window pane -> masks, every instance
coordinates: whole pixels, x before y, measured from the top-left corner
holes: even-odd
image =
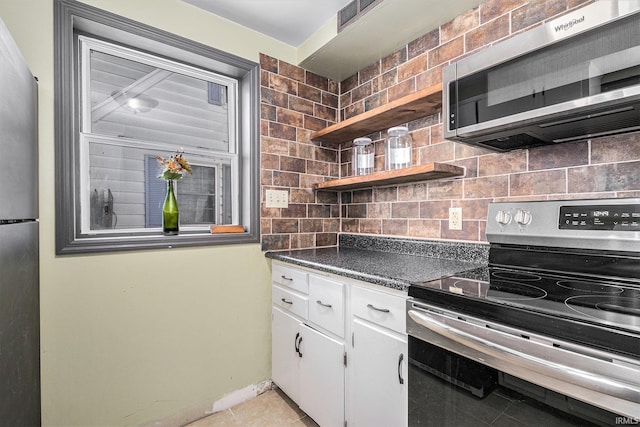
[[[84,132],[172,144],[182,147],[202,148],[225,152],[229,152],[229,111],[227,101],[227,87],[219,84],[95,50],[90,51],[90,75],[91,129],[84,129]]]
[[[135,147],[124,145],[119,141],[112,143],[101,141],[90,141],[88,145],[89,199],[90,208],[84,211],[89,217],[89,230],[157,228],[162,224],[161,210],[166,192],[166,182],[158,177],[161,171],[161,167],[155,156],[169,157],[173,153],[152,147]],[[219,185],[219,181],[225,181],[224,175],[218,178],[218,171],[231,171],[231,158],[186,154],[184,155],[191,164],[193,173],[176,182],[176,191],[180,212],[180,224],[184,226],[230,223],[230,219],[216,218],[217,212],[223,211],[216,196],[216,191],[230,191],[227,197],[231,198],[231,187]]]
[[[180,224],[216,224],[216,218],[215,194],[216,184],[216,168],[210,167],[192,166],[193,173],[184,177],[178,181],[177,190],[178,204],[180,212]]]
[[[145,228],[145,156],[155,154],[145,150],[122,146],[92,142],[89,146],[89,186],[91,210],[91,230],[110,229]]]
[[[221,170],[221,183],[220,187],[222,190],[221,205],[220,210],[222,213],[222,217],[220,220],[220,224],[233,224],[232,210],[233,206],[232,193],[232,176],[231,174],[232,170],[231,166],[227,164],[228,165],[222,165]]]

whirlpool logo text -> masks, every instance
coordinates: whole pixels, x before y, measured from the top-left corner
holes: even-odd
[[[585,17],[583,15],[582,17],[573,19],[563,24],[558,25],[554,27],[555,31],[557,32],[570,30],[575,25],[583,23],[585,21]]]

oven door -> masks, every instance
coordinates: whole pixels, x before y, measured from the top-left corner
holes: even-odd
[[[415,300],[410,298],[407,303],[407,331],[409,335],[409,425],[457,426],[490,424],[501,425],[549,425],[556,426],[637,424],[640,420],[640,385],[636,377],[640,364],[637,360],[615,357],[600,351],[577,346],[468,316]]]

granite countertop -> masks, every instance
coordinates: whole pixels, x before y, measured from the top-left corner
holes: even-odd
[[[265,256],[272,259],[396,289],[406,291],[411,284],[425,282],[487,265],[488,246],[483,244],[430,241],[351,235],[341,235],[339,247],[296,250],[277,252],[267,252]]]

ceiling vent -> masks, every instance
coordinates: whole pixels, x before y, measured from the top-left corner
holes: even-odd
[[[342,31],[348,25],[356,21],[367,12],[373,8],[377,4],[383,0],[354,0],[338,12],[338,32]]]

